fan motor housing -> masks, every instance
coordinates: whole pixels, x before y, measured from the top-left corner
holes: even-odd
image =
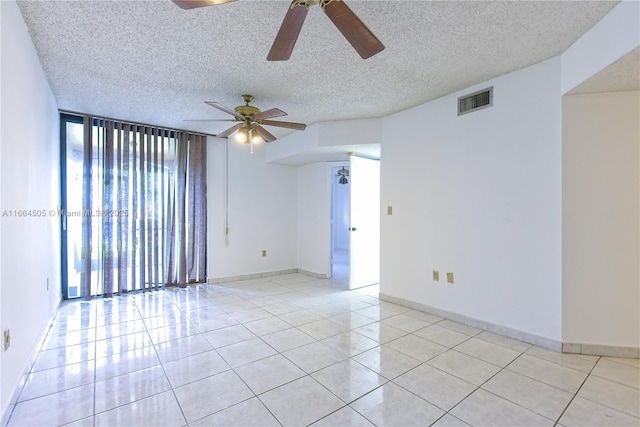
[[[235,111],[239,114],[245,116],[252,116],[256,114],[260,113],[261,110],[256,107],[248,105],[242,105],[244,106],[239,106],[235,107]]]

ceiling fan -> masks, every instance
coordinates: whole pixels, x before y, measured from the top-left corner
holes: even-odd
[[[310,6],[314,5],[319,3],[323,11],[364,60],[382,51],[385,47],[368,28],[342,0],[293,0],[287,12],[266,60],[273,61],[283,61],[289,59],[294,47]],[[184,9],[188,9],[224,3],[236,0],[172,0],[175,4]]]
[[[268,120],[272,118],[286,116],[287,113],[277,108],[262,111],[256,107],[248,104],[253,100],[253,95],[243,94],[242,98],[245,104],[231,109],[217,102],[205,101],[205,103],[233,116],[233,119],[219,120],[197,120],[200,121],[234,121],[239,122],[216,136],[221,138],[225,138],[234,135],[235,139],[241,142],[248,142],[252,144],[263,141],[267,142],[271,142],[278,139],[263,127],[262,125],[286,128],[296,130],[305,130],[306,124],[271,120]]]

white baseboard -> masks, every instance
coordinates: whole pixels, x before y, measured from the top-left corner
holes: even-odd
[[[467,316],[396,297],[380,293],[379,298],[383,300],[442,317],[492,332],[504,336],[558,352],[588,355],[628,358],[640,358],[640,347],[630,347],[576,343],[563,342],[484,321],[472,318]]]
[[[601,345],[581,343],[563,342],[562,353],[569,353],[587,355],[591,355],[626,358],[640,358],[640,347],[627,347],[621,346]]]
[[[383,300],[442,317],[485,330],[494,333],[541,347],[560,352],[562,349],[562,342],[548,338],[499,325],[469,317],[464,315],[440,309],[423,304],[380,293],[379,298]]]
[[[326,274],[324,273],[317,273],[302,269],[299,269],[298,267],[297,272],[301,274],[302,274],[318,279],[326,279],[328,278]]]
[[[326,276],[322,277],[318,274],[295,268],[293,269],[289,269],[267,272],[255,273],[231,276],[208,278],[207,283],[211,284],[220,283],[224,283],[236,281],[249,280],[282,275],[290,274],[299,273],[307,275],[318,278],[326,278]]]

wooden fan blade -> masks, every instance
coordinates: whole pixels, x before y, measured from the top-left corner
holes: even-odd
[[[254,120],[259,120],[268,119],[274,117],[280,117],[285,116],[288,114],[287,113],[277,108],[272,108],[272,109],[264,111],[253,116]]]
[[[384,46],[377,38],[342,0],[323,0],[321,4],[323,10],[329,18],[364,60],[384,50]]]
[[[309,5],[305,1],[294,0],[289,8],[275,39],[267,58],[268,61],[283,61],[289,59],[309,9]]]
[[[183,9],[190,9],[208,6],[225,3],[234,1],[236,0],[172,0],[176,5]]]
[[[211,106],[236,117],[239,120],[243,120],[246,118],[235,111],[217,102],[205,101],[206,104]]]
[[[277,138],[261,126],[259,125],[255,125],[254,124],[253,129],[264,141],[268,143],[273,141],[277,139]]]
[[[229,136],[241,128],[244,125],[241,123],[239,123],[221,133],[216,135],[217,137],[221,138],[225,138]]]
[[[279,127],[297,130],[302,130],[306,129],[306,125],[301,123],[284,122],[280,121],[264,120],[260,124],[265,125]]]

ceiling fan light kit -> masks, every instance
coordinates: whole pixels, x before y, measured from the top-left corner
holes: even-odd
[[[254,154],[254,145],[258,144],[263,142],[263,140],[260,136],[255,129],[251,128],[248,129],[243,126],[235,132],[233,136],[236,141],[240,143],[245,143],[250,144],[250,154]]]
[[[278,139],[263,127],[263,125],[286,128],[296,130],[305,130],[307,124],[269,120],[271,118],[285,116],[288,114],[278,108],[274,108],[264,111],[250,104],[253,99],[253,95],[245,94],[241,96],[245,104],[232,109],[213,101],[205,101],[206,104],[233,116],[231,120],[240,122],[215,136],[225,138],[233,135],[237,142],[250,143],[251,147],[251,152],[253,155],[253,145],[263,141],[268,143]]]
[[[337,176],[340,177],[339,180],[339,184],[348,184],[348,180],[347,178],[349,175],[349,170],[347,170],[344,166],[339,170],[337,172]]]

